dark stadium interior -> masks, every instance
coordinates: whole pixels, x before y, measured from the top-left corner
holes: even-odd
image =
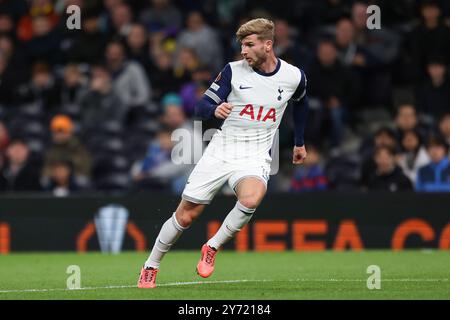
[[[180,194],[192,166],[176,166],[171,159],[172,142],[170,136],[173,130],[182,127],[192,131],[196,103],[226,63],[240,58],[240,46],[234,35],[240,23],[255,17],[269,17],[276,23],[275,53],[281,58],[303,69],[307,75],[310,110],[305,134],[308,159],[304,166],[292,166],[293,127],[291,111],[287,110],[280,128],[280,172],[270,178],[269,191],[290,193],[332,190],[347,191],[450,191],[450,168],[448,148],[450,141],[450,1],[379,0],[367,1],[339,0],[272,1],[242,0],[70,0],[0,0],[0,193],[38,192],[59,196],[96,191],[102,192],[127,193],[145,190]],[[366,29],[366,9],[371,3],[381,7],[381,29]],[[66,7],[72,3],[81,7],[81,30],[68,30]],[[218,128],[220,121],[204,121],[201,129]]]

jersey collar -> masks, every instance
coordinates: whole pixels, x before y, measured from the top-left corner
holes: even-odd
[[[281,66],[281,62],[279,58],[277,58],[277,64],[275,70],[271,72],[267,73],[266,73],[255,68],[252,68],[254,71],[260,75],[268,77],[268,76],[272,76],[278,72]]]

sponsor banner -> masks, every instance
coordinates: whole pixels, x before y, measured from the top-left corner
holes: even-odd
[[[254,215],[252,221],[223,249],[234,249],[240,251],[278,251],[289,250],[300,251],[386,249],[400,250],[414,248],[450,249],[450,196],[445,194],[417,194],[413,193],[385,194],[370,194],[312,193],[299,195],[287,194],[268,194]],[[179,202],[179,197],[159,194],[141,194],[128,196],[101,196],[58,198],[34,197],[0,197],[0,254],[19,251],[76,251],[81,252],[94,251],[119,252],[123,250],[147,251],[151,248],[161,226],[172,214]],[[174,249],[198,249],[219,228],[222,221],[237,199],[233,197],[217,196],[200,217],[174,246]]]

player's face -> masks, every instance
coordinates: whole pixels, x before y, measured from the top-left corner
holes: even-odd
[[[251,67],[258,67],[267,60],[268,52],[269,54],[271,46],[273,41],[267,40],[260,40],[256,34],[252,34],[244,38],[241,42],[241,54]]]

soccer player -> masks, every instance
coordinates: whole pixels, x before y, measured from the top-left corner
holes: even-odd
[[[293,164],[302,164],[307,154],[304,144],[303,133],[308,110],[308,102],[306,94],[306,77],[302,70],[276,57],[273,50],[274,38],[274,24],[270,20],[259,18],[247,22],[238,29],[236,35],[241,44],[242,60],[227,64],[204,94],[203,98],[196,107],[198,112],[203,118],[214,117],[224,120],[220,129],[216,132],[202,156],[189,177],[183,192],[181,201],[172,216],[163,224],[150,255],[142,268],[138,283],[138,288],[154,288],[156,284],[155,280],[163,257],[182,234],[200,214],[227,180],[237,197],[237,203],[228,214],[216,234],[202,246],[200,260],[197,266],[197,273],[203,278],[209,277],[214,270],[215,258],[220,247],[235,236],[249,221],[266,193],[271,163],[271,148],[276,132],[289,101],[294,101],[293,112],[295,127],[295,144],[293,148]]]

